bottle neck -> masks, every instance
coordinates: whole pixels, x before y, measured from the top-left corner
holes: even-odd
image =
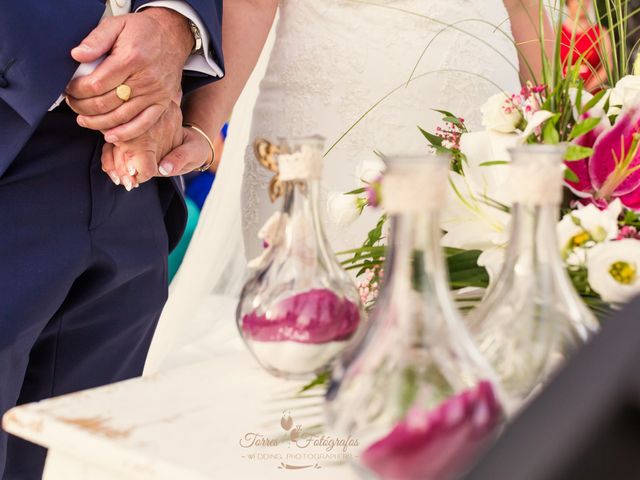
[[[411,291],[416,292],[429,296],[438,294],[440,290],[448,292],[448,278],[440,242],[441,235],[438,211],[426,211],[398,214],[392,215],[390,219],[391,229],[387,263],[385,275],[391,291],[407,292]]]
[[[304,261],[308,267],[320,260],[329,270],[338,268],[337,262],[332,261],[333,256],[326,238],[322,224],[319,206],[320,189],[318,180],[312,179],[311,180],[283,182],[284,194],[284,201],[283,212],[288,218],[285,231],[284,240],[287,254]]]
[[[520,203],[513,205],[512,214],[511,234],[504,267],[512,269],[518,265],[522,268],[528,264],[534,265],[539,264],[563,266],[556,232],[559,210],[559,205],[551,203],[538,205]]]
[[[294,223],[301,222],[310,223],[318,232],[323,232],[319,211],[319,181],[315,180],[307,180],[303,181],[293,181],[283,182],[284,194],[284,202],[283,211]],[[295,235],[295,231],[291,233]]]
[[[283,183],[284,195],[284,212],[291,216],[296,215],[311,215],[312,213],[314,200],[317,200],[317,181],[288,181]]]

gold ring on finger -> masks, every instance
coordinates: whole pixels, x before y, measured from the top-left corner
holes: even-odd
[[[116,96],[124,102],[126,102],[130,99],[132,91],[130,86],[129,86],[125,84],[120,84],[116,89]]]

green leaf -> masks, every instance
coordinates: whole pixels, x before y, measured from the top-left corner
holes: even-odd
[[[360,269],[356,275],[359,276],[364,273],[368,269],[374,269],[379,267],[384,263],[381,259],[376,261],[367,261],[363,263],[355,264],[347,266],[342,266],[346,270],[351,270]]]
[[[630,226],[639,227],[640,225],[640,214],[634,211],[630,210],[625,210],[623,219],[619,223],[621,226],[626,225]]]
[[[446,117],[451,117],[458,118],[454,114],[450,112],[445,110],[433,109],[432,110],[434,111],[441,114]]]
[[[464,127],[463,125],[457,117],[451,116],[447,116],[442,119],[444,122],[448,122],[453,124],[459,128],[463,128]]]
[[[444,247],[444,252],[446,257],[448,257],[465,252],[467,252],[468,251],[460,248],[450,247]]]
[[[344,195],[358,195],[363,193],[367,190],[363,187],[344,193]]]
[[[337,252],[336,251],[336,255],[340,256],[353,254],[356,253],[361,253],[365,252],[373,254],[377,254],[384,255],[386,248],[385,246],[363,246],[358,248]]]
[[[576,124],[571,131],[568,140],[572,140],[585,134],[590,132],[600,124],[600,118],[589,118]]]
[[[593,148],[585,147],[577,145],[571,145],[567,148],[564,159],[569,162],[581,160],[590,157],[594,152]]]
[[[447,263],[449,271],[450,283],[451,288],[456,289],[467,287],[474,287],[487,288],[489,281],[487,270],[477,264],[477,260],[482,251],[477,250],[468,250],[447,257]]]
[[[577,91],[575,103],[578,107],[578,112],[582,113],[581,109],[583,93],[584,89],[584,83],[581,78],[577,87]]]
[[[582,113],[588,112],[591,109],[600,101],[607,92],[607,90],[603,90],[599,92],[598,92],[592,99],[588,101],[582,109],[581,112]]]
[[[569,181],[576,183],[579,182],[579,178],[578,177],[571,169],[567,168],[565,171],[564,178]]]
[[[431,144],[432,145],[437,147],[442,145],[443,138],[442,140],[442,138],[430,133],[426,131],[420,127],[418,127],[420,131],[423,135]]]
[[[328,385],[330,378],[330,371],[326,371],[319,374],[310,382],[301,388],[299,393],[303,393],[317,387],[323,387]]]
[[[451,150],[447,148],[439,146],[433,146],[435,149],[437,154],[443,154],[448,155],[446,154],[451,154]]]
[[[485,166],[502,165],[509,164],[509,162],[508,161],[500,160],[497,160],[493,161],[489,161],[480,163],[479,166]]]
[[[368,240],[369,244],[373,244],[377,242],[381,237],[381,232],[382,231],[377,228],[372,229],[368,234]]]
[[[552,118],[545,123],[543,130],[543,140],[545,144],[553,145],[557,145],[559,143],[560,139],[559,135],[556,129]]]

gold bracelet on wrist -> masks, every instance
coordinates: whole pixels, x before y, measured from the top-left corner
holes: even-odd
[[[210,147],[212,155],[210,160],[206,161],[203,165],[193,171],[206,172],[213,164],[215,160],[215,151],[214,146],[212,141],[205,131],[197,125],[193,123],[184,123],[183,127],[189,128],[197,132],[205,138]]]

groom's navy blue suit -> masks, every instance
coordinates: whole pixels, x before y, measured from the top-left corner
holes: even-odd
[[[78,67],[69,53],[98,23],[104,11],[104,0],[24,0],[3,2],[0,11],[0,415],[15,405],[140,375],[150,341],[166,295],[166,258],[170,247],[180,237],[185,219],[182,200],[173,180],[153,179],[130,193],[114,185],[100,169],[102,134],[77,127],[74,114],[65,105],[47,113]],[[0,432],[0,477],[6,480],[35,480],[41,476],[45,451]],[[187,0],[206,25],[211,42],[209,46],[219,66],[222,62],[220,27],[223,0]],[[185,93],[212,80],[211,76],[185,74],[183,85]],[[133,11],[150,1],[133,0]]]

